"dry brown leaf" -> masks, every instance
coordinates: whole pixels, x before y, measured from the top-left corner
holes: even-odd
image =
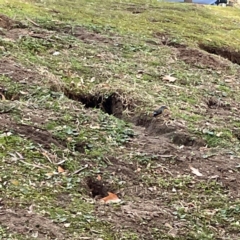
[[[30,215],[31,214],[35,211],[33,209],[34,205],[33,204],[29,206],[29,210],[27,211]]]
[[[3,41],[8,42],[15,42],[15,40],[10,38],[2,38]]]
[[[106,204],[111,203],[117,203],[121,202],[121,198],[120,200],[117,195],[110,192],[108,192],[108,196],[101,199],[100,198],[100,203]]]
[[[157,190],[157,187],[155,186],[151,187],[149,187],[148,190],[150,190],[152,192]]]
[[[176,237],[178,232],[177,229],[173,228],[167,233],[174,238]]]
[[[60,166],[58,166],[58,172],[61,173],[65,172],[65,170]]]
[[[11,183],[16,186],[20,185],[19,184],[19,181],[14,179],[10,181],[12,182]]]
[[[99,84],[98,87],[100,89],[110,89],[110,85],[106,83],[102,84]]]
[[[176,78],[169,75],[167,75],[163,77],[163,80],[166,81],[171,82],[175,82],[176,80]]]
[[[203,176],[203,174],[199,172],[199,170],[195,168],[190,165],[189,167],[191,170],[193,174],[196,174],[194,175],[201,177],[199,176]]]
[[[210,176],[209,179],[218,179],[220,177],[217,175],[212,175],[214,176]]]

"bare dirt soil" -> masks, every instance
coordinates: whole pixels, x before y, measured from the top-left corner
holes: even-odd
[[[172,37],[169,35],[165,33],[158,32],[153,35],[157,38],[156,44],[161,44],[173,47],[178,48],[180,53],[180,58],[188,63],[192,63],[192,64],[196,65],[198,59],[199,62],[200,60],[199,64],[208,67],[215,69],[219,69],[221,67],[225,68],[229,65],[227,60],[226,59],[233,63],[237,63],[238,64],[240,63],[240,59],[239,52],[234,50],[229,47],[224,47],[226,48],[215,46],[210,46],[206,44],[202,43],[200,43],[198,47],[205,51],[200,51],[199,49],[193,48],[195,49],[188,48],[185,44],[172,41]],[[210,55],[207,53],[213,54],[215,55]],[[223,58],[221,60],[219,56]],[[192,57],[195,56],[196,58]]]
[[[35,72],[31,69],[27,69],[14,61],[13,59],[5,57],[0,60],[0,68],[1,74],[9,78],[13,81],[15,82],[19,82],[23,84],[31,84],[34,82],[39,82],[41,79],[41,75]]]
[[[10,131],[14,133],[24,137],[29,140],[33,141],[34,143],[42,145],[44,148],[48,149],[52,146],[50,145],[53,144],[58,147],[63,147],[64,143],[61,144],[61,140],[57,140],[51,133],[44,129],[39,128],[34,126],[27,125],[14,123],[14,120],[10,119],[7,119],[7,115],[3,114],[2,113],[1,118],[0,130],[5,131]]]
[[[100,218],[104,219],[112,223],[119,229],[126,228],[131,230],[136,229],[144,239],[156,239],[150,236],[149,229],[155,228],[157,229],[163,226],[174,236],[183,234],[185,221],[176,221],[172,212],[165,204],[160,204],[163,202],[171,202],[172,194],[168,195],[162,189],[150,184],[147,186],[141,182],[141,178],[145,174],[144,167],[138,172],[137,170],[139,166],[136,164],[128,164],[114,158],[110,158],[111,165],[101,171],[103,172],[115,175],[127,183],[126,188],[114,191],[121,197],[131,200],[117,209],[113,209],[108,206],[104,206],[100,205],[96,207],[96,215]],[[240,180],[238,172],[235,171],[236,164],[240,159],[232,157],[226,153],[209,153],[209,150],[203,146],[201,141],[193,146],[185,146],[180,150],[178,143],[173,143],[169,137],[168,133],[162,134],[156,134],[152,135],[148,130],[143,127],[136,127],[135,131],[138,135],[129,146],[129,148],[134,148],[134,151],[156,156],[155,161],[159,166],[147,173],[153,176],[159,175],[168,177],[187,175],[191,174],[190,165],[198,169],[203,175],[200,179],[196,179],[194,184],[203,180],[210,181],[215,180],[221,184],[229,193],[232,199],[237,199],[239,196]],[[155,125],[156,131],[164,125]],[[185,137],[190,137],[185,133]],[[188,185],[191,189],[191,184]]]
[[[229,68],[229,62],[224,59],[220,57],[212,55],[198,49],[184,48],[178,48],[179,54],[177,54],[178,59],[180,59],[189,64],[195,66],[203,67],[212,69],[216,70],[225,69]]]
[[[27,236],[31,236],[32,238],[36,238],[41,240],[52,239],[65,239],[60,226],[59,226],[52,221],[44,217],[34,213],[29,210],[30,211],[28,211],[21,209],[17,209],[1,208],[0,213],[0,221],[1,225],[7,228],[12,232],[18,233]]]
[[[21,22],[12,20],[12,19],[6,16],[7,15],[0,14],[0,27],[2,28],[9,29],[7,30],[19,27],[23,27],[23,24]]]

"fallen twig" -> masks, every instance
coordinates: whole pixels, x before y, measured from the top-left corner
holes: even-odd
[[[16,154],[9,153],[9,155],[10,155],[16,159],[13,159],[17,162],[18,161],[26,165],[31,166],[33,167],[42,169],[49,168],[51,169],[51,167],[47,166],[44,165],[44,167],[39,165],[26,162],[23,160],[24,158],[20,153],[16,152]]]
[[[186,88],[182,87],[170,84],[163,84],[170,87],[173,87],[181,89],[185,89]]]
[[[17,160],[26,165],[27,165],[38,168],[43,169],[45,168],[36,164],[32,164],[24,161],[20,159]]]
[[[40,25],[39,25],[35,22],[29,18],[27,17],[25,17],[26,19],[27,20],[34,25],[38,27],[40,27]]]
[[[43,151],[41,152],[43,156],[45,156],[50,163],[53,164],[53,162],[48,155],[46,151]]]
[[[85,166],[77,170],[73,173],[74,174],[72,175],[77,174],[88,168],[88,164],[85,165]]]

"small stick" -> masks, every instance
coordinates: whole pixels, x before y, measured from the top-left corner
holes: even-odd
[[[34,167],[42,169],[44,169],[44,167],[34,164],[31,164],[20,159],[17,160],[24,164]]]
[[[72,175],[77,174],[88,168],[88,164],[85,165],[85,166],[77,170],[73,173],[74,174]]]
[[[34,25],[38,27],[40,27],[40,25],[39,25],[35,22],[29,18],[27,16],[26,19],[27,20]]]
[[[50,163],[53,164],[52,160],[51,160],[46,151],[43,151],[41,152],[43,156],[45,156]]]
[[[19,161],[24,164],[38,168],[42,169],[47,168],[51,168],[47,166],[43,167],[36,164],[32,164],[24,161],[21,159],[25,159],[24,158],[19,152],[16,152],[16,153],[18,156],[20,158],[15,160]],[[15,155],[13,154],[9,154],[13,156]],[[15,156],[16,158],[16,155]]]
[[[182,87],[170,84],[165,84],[166,86],[173,87],[180,89],[184,89],[186,88]]]

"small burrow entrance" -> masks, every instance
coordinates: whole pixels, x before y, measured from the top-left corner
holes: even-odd
[[[117,93],[113,93],[109,95],[104,95],[98,94],[94,95],[90,94],[77,94],[69,92],[65,92],[66,96],[71,99],[76,101],[80,101],[81,103],[85,105],[86,108],[98,108],[107,113],[116,117],[121,118],[123,114],[123,112],[126,108],[124,103],[123,103],[119,94]]]
[[[199,47],[203,50],[207,51],[209,53],[213,54],[218,55],[229,60],[233,63],[239,64],[240,66],[240,52],[230,48],[226,48],[214,46],[210,46],[205,44],[199,44]]]

